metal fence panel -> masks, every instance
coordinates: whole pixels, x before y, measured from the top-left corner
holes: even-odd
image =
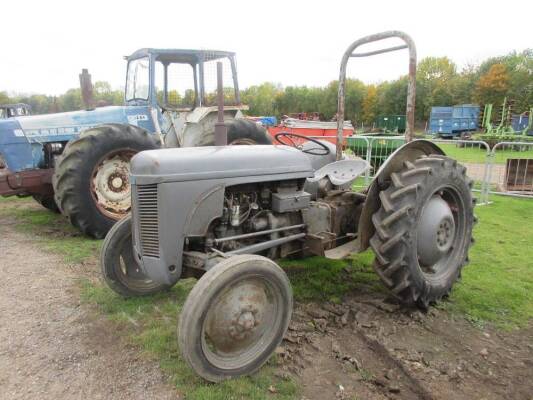
[[[494,146],[491,152],[488,167],[487,185],[489,193],[533,198],[533,143],[529,142],[500,142]]]
[[[500,194],[519,197],[533,198],[533,142],[500,142],[492,148],[485,141],[461,140],[427,139],[439,146],[445,154],[455,159],[467,168],[467,175],[474,180],[473,192],[478,204],[489,204],[489,194]],[[372,168],[354,182],[354,189],[363,189],[369,186],[375,174],[390,155],[399,147],[405,143],[404,135],[394,136],[355,135],[345,138],[345,153],[348,157],[357,156],[369,162]],[[314,139],[323,140],[324,136],[313,136]],[[327,140],[334,142],[335,138],[328,136]]]

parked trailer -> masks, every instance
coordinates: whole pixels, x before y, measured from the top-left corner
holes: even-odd
[[[429,127],[429,133],[436,134],[441,137],[450,138],[460,135],[462,132],[473,131],[477,130],[479,126],[478,121],[480,109],[479,105],[467,104],[466,104],[447,107],[432,107],[430,116]]]

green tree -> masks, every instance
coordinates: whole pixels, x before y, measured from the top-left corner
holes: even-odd
[[[428,118],[432,106],[439,106],[452,105],[454,100],[452,89],[452,81],[457,78],[456,66],[451,60],[446,57],[426,57],[420,61],[417,67],[417,94],[418,100],[416,103],[416,117],[420,120],[424,120]]]
[[[6,92],[0,92],[0,105],[10,103],[10,99]]]

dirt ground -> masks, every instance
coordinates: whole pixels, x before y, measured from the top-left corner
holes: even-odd
[[[341,305],[329,304],[309,304],[296,307],[287,337],[277,352],[284,361],[284,370],[302,381],[304,398],[311,399],[516,399],[533,400],[533,326],[510,334],[492,329],[477,329],[460,317],[453,318],[446,312],[434,308],[425,314],[418,311],[404,310],[388,298],[376,298],[376,294],[359,293]]]
[[[66,265],[60,257],[43,251],[34,245],[30,236],[17,233],[14,229],[13,222],[3,217],[0,221],[0,325],[0,399],[176,399],[176,392],[166,381],[157,364],[143,359],[135,349],[130,348],[121,339],[122,335],[103,318],[84,306],[80,306],[77,279],[80,275],[75,266]]]
[[[428,313],[402,309],[390,299],[377,297],[376,293],[360,292],[338,306],[331,303],[296,305],[289,331],[277,352],[281,365],[276,375],[293,377],[302,389],[302,400],[355,399],[516,399],[533,400],[533,326],[519,331],[505,332],[491,328],[481,329],[474,327],[464,319],[435,308]],[[13,220],[3,217],[0,221],[0,272],[3,278],[0,283],[0,399],[176,399],[177,395],[155,362],[146,359],[121,339],[126,335],[87,306],[80,305],[77,279],[84,268],[96,269],[97,265],[66,265],[60,257],[41,250],[34,244],[30,235],[16,232]],[[97,271],[83,271],[93,275]]]

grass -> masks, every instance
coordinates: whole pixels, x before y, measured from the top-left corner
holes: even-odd
[[[451,310],[463,313],[471,320],[478,323],[490,321],[504,328],[520,327],[530,323],[533,318],[533,251],[531,247],[533,235],[533,225],[529,220],[533,215],[533,200],[491,196],[492,205],[475,208],[480,221],[474,232],[476,241],[470,252],[471,263],[465,268],[462,281],[452,293],[451,301],[445,305]]]
[[[129,326],[128,332],[130,340],[141,349],[149,357],[157,359],[163,371],[170,377],[170,381],[175,385],[179,392],[185,395],[187,399],[293,399],[297,393],[296,384],[291,380],[283,379],[275,376],[276,362],[275,356],[255,376],[236,379],[218,384],[208,384],[193,373],[181,358],[177,345],[176,336],[176,322],[187,295],[195,283],[192,279],[179,281],[170,292],[148,297],[124,300],[116,295],[107,288],[87,281],[83,282],[82,298],[86,303],[97,304],[103,313],[120,326]]]
[[[462,281],[455,287],[449,301],[440,305],[451,312],[463,315],[478,326],[490,322],[504,329],[524,327],[533,320],[533,251],[530,246],[533,235],[533,226],[528,220],[533,214],[533,200],[491,196],[492,204],[475,208],[480,221],[475,230],[476,243],[470,253],[471,263],[465,268]],[[121,327],[130,340],[148,356],[157,360],[172,382],[189,399],[287,399],[297,397],[298,389],[294,381],[281,379],[274,374],[276,367],[275,357],[254,377],[238,379],[215,385],[206,383],[197,377],[180,358],[175,337],[177,319],[187,294],[194,284],[193,280],[181,280],[170,292],[144,298],[123,300],[101,283],[84,280],[82,284],[82,298],[84,302],[96,305],[101,312]],[[296,301],[325,301],[342,302],[343,296],[353,291],[382,292],[383,288],[371,267],[373,255],[369,251],[338,261],[315,257],[299,260],[285,260],[281,262],[291,280]],[[98,255],[100,242],[79,235],[61,216],[30,206],[31,200],[9,199],[0,201],[0,215],[8,215],[18,219],[17,229],[30,234],[47,249],[63,255],[67,261],[77,263]],[[268,390],[273,386],[275,393]]]
[[[33,201],[26,198],[19,198],[15,197],[5,198],[0,197],[0,215],[9,215],[16,218],[18,230],[25,233],[36,233],[34,238],[44,249],[58,253],[64,256],[65,260],[70,263],[80,263],[93,256],[99,252],[102,241],[90,239],[83,235],[58,214],[53,213],[43,208],[28,207],[28,205],[33,205]]]

